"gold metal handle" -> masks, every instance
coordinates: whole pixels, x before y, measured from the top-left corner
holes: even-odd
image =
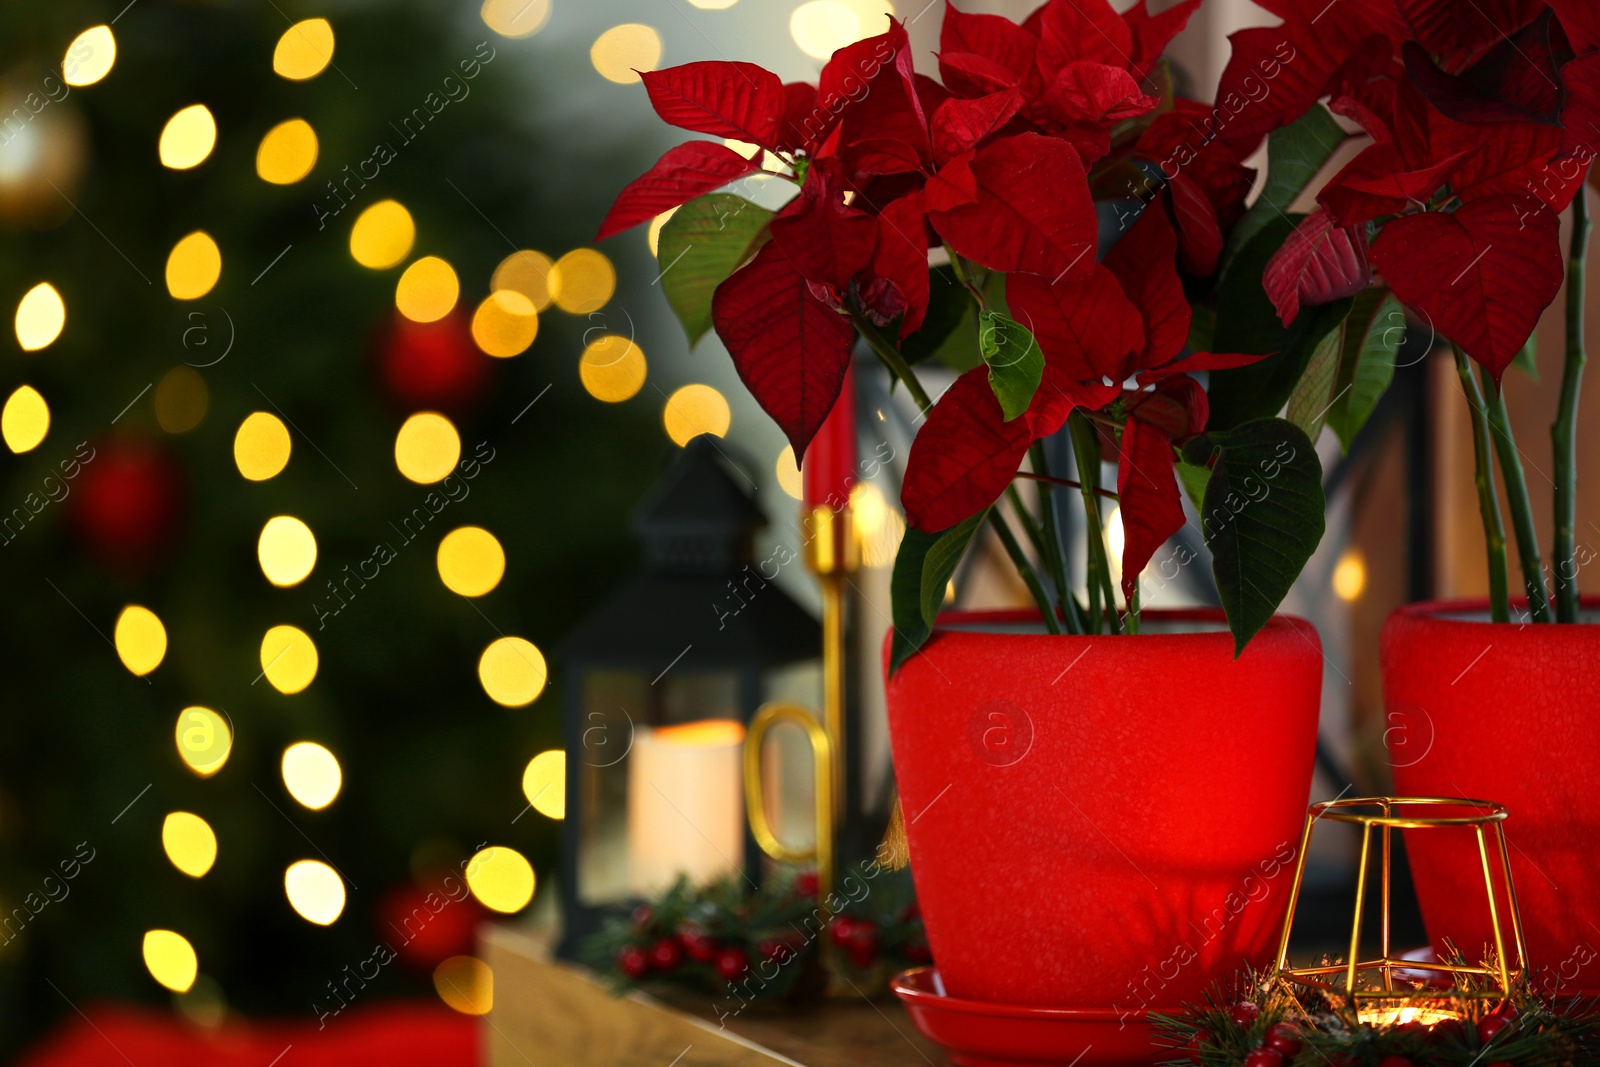
[[[821,898],[825,900],[832,886],[834,860],[832,823],[833,801],[833,748],[827,733],[808,709],[795,703],[774,702],[763,706],[749,724],[743,754],[743,775],[747,817],[755,840],[764,853],[778,862],[795,863],[815,861]],[[761,760],[767,731],[779,723],[791,723],[803,731],[810,745],[813,756],[815,843],[810,849],[795,849],[783,843],[772,830],[764,802]]]

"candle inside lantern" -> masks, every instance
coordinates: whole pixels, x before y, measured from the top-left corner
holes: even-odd
[[[744,850],[742,763],[743,726],[734,720],[707,720],[638,730],[628,761],[628,886],[633,893],[650,896],[670,885],[681,874],[697,885],[738,869]]]
[[[1361,1023],[1375,1027],[1386,1027],[1402,1025],[1413,1022],[1426,1026],[1432,1026],[1438,1023],[1463,1018],[1460,1014],[1447,1010],[1424,1007],[1404,1006],[1364,1009],[1359,1011],[1358,1016]]]

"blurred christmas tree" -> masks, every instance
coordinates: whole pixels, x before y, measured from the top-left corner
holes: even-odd
[[[483,843],[515,849],[547,873],[555,824],[526,812],[520,785],[527,760],[558,742],[557,696],[516,705],[538,689],[537,654],[516,645],[479,681],[479,656],[508,634],[547,650],[632,553],[621,518],[670,448],[647,401],[609,406],[638,390],[642,360],[619,341],[580,384],[577,360],[614,280],[596,252],[566,260],[554,306],[545,259],[513,251],[581,247],[604,203],[540,203],[540,169],[554,158],[518,112],[534,99],[508,43],[459,3],[337,5],[324,23],[306,5],[17,3],[0,7],[0,297],[17,305],[17,342],[0,361],[6,444],[0,463],[0,554],[6,610],[0,760],[0,1056],[88,999],[168,999],[142,958],[148,930],[175,931],[193,947],[201,976],[179,1001],[193,1014],[330,1011],[394,992],[428,990],[430,964],[465,947],[473,903],[451,903],[420,933],[403,920]],[[158,936],[148,952],[183,985],[183,946]],[[451,471],[450,424],[463,461]],[[496,542],[507,562],[496,586]],[[422,409],[448,415],[407,424]]]

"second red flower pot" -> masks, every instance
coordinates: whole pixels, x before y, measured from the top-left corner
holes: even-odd
[[[1238,659],[1219,612],[1149,612],[1141,636],[1056,636],[1027,631],[1027,613],[959,613],[944,617],[932,640],[887,682],[893,752],[918,896],[935,960],[949,995],[983,1001],[1139,1012],[1198,1000],[1211,983],[1244,965],[1267,963],[1286,908],[1312,774],[1322,672],[1318,635],[1305,620],[1275,617]]]

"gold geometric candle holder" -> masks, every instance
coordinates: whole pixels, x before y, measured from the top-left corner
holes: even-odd
[[[1502,805],[1488,801],[1443,797],[1368,797],[1321,802],[1309,808],[1273,977],[1348,1003],[1364,1023],[1381,1026],[1415,1021],[1427,1025],[1460,1015],[1441,1007],[1441,1001],[1504,1000],[1527,969],[1527,957],[1503,826],[1508,813]],[[1395,957],[1391,943],[1391,861],[1393,832],[1398,829],[1473,834],[1483,873],[1494,952],[1493,959],[1474,966],[1459,957],[1434,963]],[[1301,890],[1308,848],[1315,825],[1322,819],[1361,827],[1361,848],[1355,908],[1346,962],[1294,968],[1287,962],[1290,935]],[[1362,959],[1360,950],[1375,831],[1378,841],[1381,890],[1380,951],[1377,957]],[[1499,878],[1490,859],[1491,849],[1498,856]],[[1448,975],[1452,989],[1439,989],[1439,981]],[[1509,917],[1511,939],[1506,938],[1502,922]],[[1514,965],[1508,961],[1508,947],[1514,955]],[[1449,814],[1429,814],[1447,808]]]

